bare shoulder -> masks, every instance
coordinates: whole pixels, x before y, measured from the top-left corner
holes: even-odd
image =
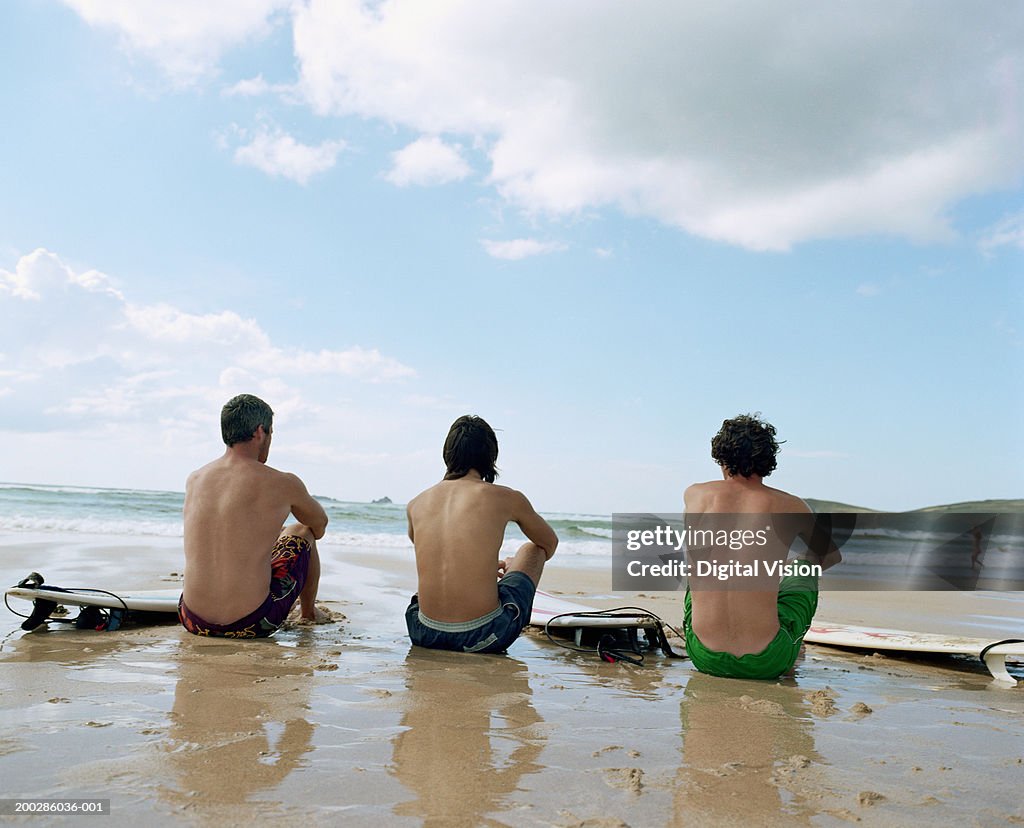
[[[406,511],[407,515],[411,514],[424,500],[433,487],[431,487],[410,499],[406,505]]]
[[[774,506],[773,511],[783,513],[807,514],[812,512],[809,506],[799,497],[788,492],[778,489],[770,488],[774,502]]]
[[[495,496],[513,505],[529,505],[529,500],[525,494],[520,491],[507,486],[495,484],[491,484],[490,488],[493,490]]]
[[[296,492],[302,492],[306,491],[305,483],[294,473],[283,471],[268,466],[262,465],[261,469],[268,482],[277,487],[283,491]]]
[[[501,512],[505,514],[507,519],[517,521],[532,516],[535,510],[527,496],[519,490],[506,486],[495,484],[487,484],[483,490],[489,502]]]
[[[201,485],[204,479],[208,477],[210,473],[214,471],[221,466],[221,458],[210,462],[199,468],[191,472],[186,479],[186,492],[197,486]]]
[[[203,469],[197,469],[190,473],[186,479],[184,492],[185,496],[185,500],[184,507],[187,513],[191,509],[194,502],[200,495],[202,487],[201,481]]]
[[[695,495],[706,490],[712,486],[713,482],[700,482],[689,485],[684,491],[684,497],[688,495]]]
[[[445,481],[441,481],[440,483],[436,483],[420,492],[408,501],[407,506],[407,512],[415,508],[425,506],[433,499],[443,492],[443,485]]]
[[[707,481],[709,482],[694,483],[687,487],[683,494],[683,503],[689,510],[698,509],[707,501],[717,484],[717,481]]]

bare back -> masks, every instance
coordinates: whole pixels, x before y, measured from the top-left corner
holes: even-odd
[[[212,623],[227,624],[257,609],[267,597],[271,576],[271,553],[290,512],[304,523],[318,525],[323,511],[296,476],[268,467],[257,459],[231,455],[230,450],[224,456],[192,473],[187,481],[184,509],[184,534],[185,568],[184,601],[190,609]]]
[[[738,656],[762,651],[778,633],[778,578],[757,581],[755,590],[739,590],[733,585],[724,589],[717,580],[691,577],[692,629],[704,645],[713,650],[731,653]],[[694,484],[685,491],[684,500],[688,520],[704,514],[750,515],[750,520],[736,519],[736,529],[764,529],[762,516],[783,513],[810,513],[809,508],[800,498],[764,485],[759,478],[730,477],[725,480]],[[748,564],[756,560],[785,560],[794,538],[781,538],[769,532],[769,544],[764,547],[746,546],[728,553],[737,563]]]
[[[485,482],[473,474],[459,479],[442,481],[421,493],[408,504],[409,536],[414,541],[419,585],[418,592],[421,611],[434,620],[446,622],[468,621],[486,614],[498,606],[497,576],[499,553],[507,523],[516,522],[531,541],[547,551],[548,558],[558,543],[550,527],[533,509],[526,497],[513,489]]]

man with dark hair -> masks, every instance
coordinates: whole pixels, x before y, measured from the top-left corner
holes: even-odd
[[[711,441],[712,457],[728,476],[740,476],[748,479],[753,475],[763,478],[769,476],[777,465],[776,456],[780,448],[775,438],[776,430],[771,424],[759,421],[755,415],[740,415],[732,419],[724,421],[721,429]]]
[[[486,653],[504,653],[530,620],[534,595],[546,561],[554,554],[558,540],[550,525],[536,513],[528,499],[518,491],[495,484],[498,447],[493,430],[482,418],[466,415],[455,420],[444,443],[443,454],[446,470],[443,480],[412,499],[407,508],[409,535],[415,547],[419,587],[405,613],[411,642],[427,648]],[[528,539],[511,560],[498,560],[507,523],[516,522]]]
[[[792,669],[817,606],[817,578],[814,574],[769,575],[769,563],[773,572],[786,562],[790,548],[799,536],[809,545],[808,557],[823,570],[839,562],[841,556],[835,545],[814,536],[812,511],[800,498],[762,483],[776,467],[776,455],[779,449],[775,428],[754,415],[741,415],[726,421],[712,441],[712,456],[722,469],[722,480],[693,484],[683,493],[687,525],[713,526],[752,540],[723,554],[722,549],[687,549],[691,568],[684,605],[684,629],[687,653],[697,670],[715,675],[744,678],[774,678]],[[721,572],[757,574],[723,579],[717,574]],[[768,526],[763,546],[752,541]],[[729,557],[730,570],[723,570],[723,557]]]
[[[269,636],[282,624],[297,599],[303,620],[323,620],[315,604],[321,568],[315,541],[323,537],[329,518],[298,477],[266,466],[273,434],[273,413],[267,402],[246,393],[232,398],[222,409],[221,430],[226,449],[223,456],[192,473],[187,480],[184,509],[185,578],[183,594],[179,603],[179,620],[193,634],[245,638]],[[281,528],[290,513],[300,522]]]
[[[486,421],[476,415],[464,415],[456,420],[450,429],[444,445],[442,456],[447,468],[443,480],[459,479],[475,468],[486,483],[493,483],[497,475],[496,464],[498,453],[497,440],[493,430]]]
[[[234,397],[223,406],[221,413],[221,429],[223,442],[228,447],[251,440],[257,428],[261,426],[268,435],[272,429],[273,411],[267,403],[254,395],[241,394]]]

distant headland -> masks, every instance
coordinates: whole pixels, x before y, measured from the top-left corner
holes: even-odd
[[[974,512],[997,513],[1017,513],[1024,512],[1024,499],[988,499],[931,506],[909,511],[912,512],[947,513]],[[805,498],[806,502],[815,513],[871,513],[879,510],[832,501],[809,498]]]

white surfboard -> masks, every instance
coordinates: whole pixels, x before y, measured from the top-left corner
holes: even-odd
[[[581,628],[652,628],[657,626],[656,619],[650,615],[625,613],[616,617],[602,616],[593,617],[587,614],[603,612],[600,609],[566,600],[542,591],[538,590],[535,596],[529,625],[535,626],[572,629]]]
[[[803,641],[808,643],[832,646],[904,653],[921,652],[919,653],[980,656],[983,651],[995,642],[991,639],[955,636],[853,625],[837,624],[821,621],[812,624]],[[1024,642],[997,644],[989,648],[983,658],[985,665],[996,680],[1002,683],[1016,684],[1016,680],[1008,672],[1006,666],[1007,656],[1024,659]]]
[[[116,590],[106,591],[52,589],[44,585],[38,588],[24,587],[13,587],[6,590],[6,596],[32,601],[40,599],[54,602],[58,604],[86,607],[91,606],[109,609],[123,609],[161,613],[177,613],[178,599],[181,593],[180,589],[117,592]]]

